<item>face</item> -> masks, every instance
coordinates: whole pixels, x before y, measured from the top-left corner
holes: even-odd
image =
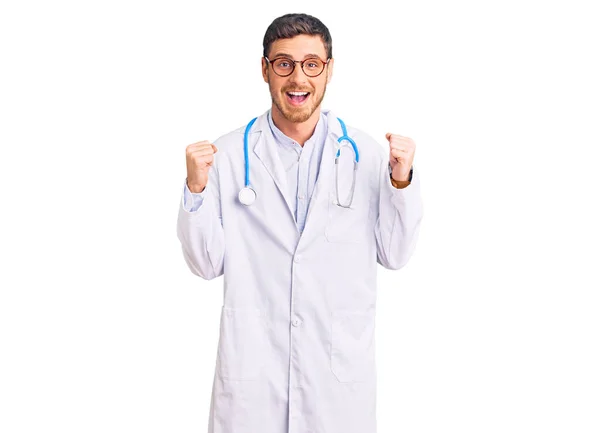
[[[273,103],[276,109],[289,121],[295,123],[306,122],[319,107],[325,94],[326,86],[331,78],[333,66],[333,58],[318,77],[307,77],[298,63],[291,75],[284,77],[278,76],[263,57],[262,62],[262,72],[264,80],[268,83]],[[273,59],[282,55],[294,60],[301,60],[316,56],[325,61],[327,60],[327,54],[321,36],[299,35],[292,38],[276,40],[271,46],[268,58]],[[289,92],[309,92],[306,97],[292,96]]]

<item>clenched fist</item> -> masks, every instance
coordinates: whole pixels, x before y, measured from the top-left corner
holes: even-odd
[[[186,146],[186,153],[187,179],[187,185],[191,192],[196,193],[202,192],[208,183],[208,173],[214,161],[214,155],[218,150],[213,144],[206,140]]]
[[[399,182],[408,182],[409,176],[412,166],[416,147],[414,141],[410,138],[395,134],[387,133],[385,138],[389,141],[390,151],[390,165],[392,169],[392,178]]]

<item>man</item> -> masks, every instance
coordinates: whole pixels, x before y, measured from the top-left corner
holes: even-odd
[[[367,134],[342,124],[342,120],[320,106],[334,66],[330,32],[317,18],[303,14],[291,14],[276,18],[266,31],[263,44],[262,74],[272,96],[272,107],[255,121],[219,138],[214,144],[204,140],[186,147],[187,174],[177,226],[186,262],[193,273],[207,280],[224,274],[224,296],[208,433],[376,433],[376,380],[374,335],[377,263],[389,269],[399,269],[407,263],[415,247],[422,214],[418,174],[412,166],[416,146],[411,139],[388,133],[389,153]]]

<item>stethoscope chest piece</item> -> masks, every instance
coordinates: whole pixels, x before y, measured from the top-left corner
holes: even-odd
[[[256,199],[256,193],[252,188],[248,187],[243,187],[245,188],[241,189],[238,195],[239,201],[244,205],[248,206],[253,204]]]

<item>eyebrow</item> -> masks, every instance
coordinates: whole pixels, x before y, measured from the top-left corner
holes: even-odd
[[[273,58],[282,57],[286,57],[292,59],[293,59],[293,56],[290,54],[281,52],[277,52],[273,57]],[[311,58],[313,57],[320,58],[320,56],[316,54],[311,54],[313,53],[305,55],[304,59]]]

